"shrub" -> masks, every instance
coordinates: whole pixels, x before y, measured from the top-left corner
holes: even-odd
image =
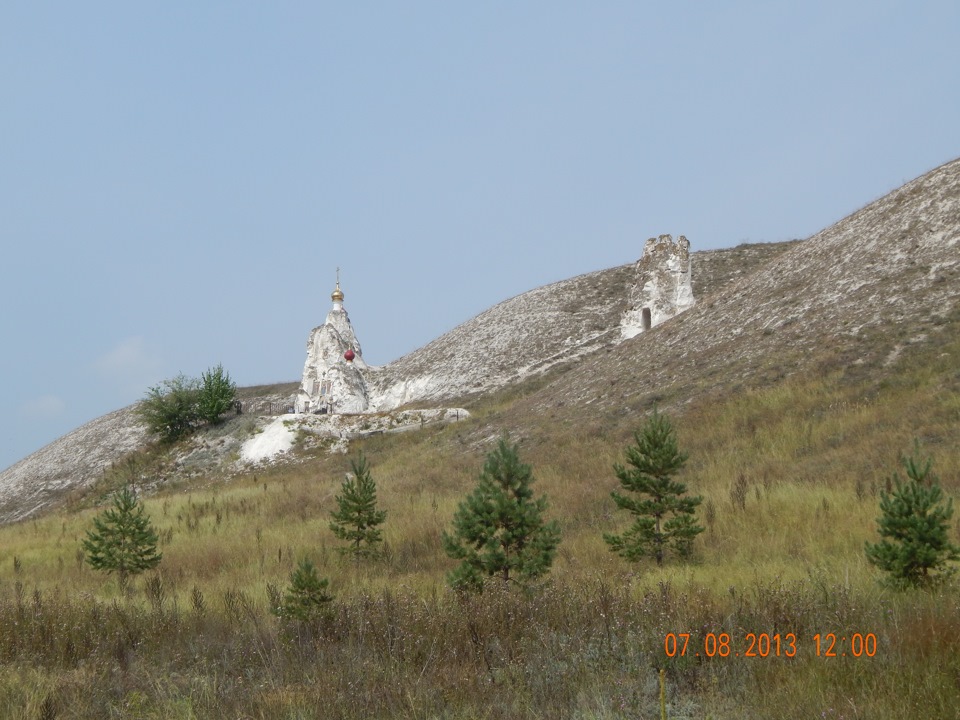
[[[199,384],[198,403],[197,409],[199,418],[211,424],[217,423],[222,415],[233,406],[236,395],[236,385],[231,380],[229,374],[223,368],[221,363],[203,373]]]
[[[137,408],[136,412],[149,431],[159,437],[161,441],[171,443],[193,433],[202,422],[213,424],[234,404],[236,387],[221,364],[204,372],[201,379],[190,378],[182,374],[149,389]]]
[[[163,381],[161,385],[149,388],[146,395],[137,408],[137,413],[150,432],[158,436],[163,442],[173,442],[193,432],[200,419],[198,409],[199,385],[196,380],[181,374],[172,379]]]

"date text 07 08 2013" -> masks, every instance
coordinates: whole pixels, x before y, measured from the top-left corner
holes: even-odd
[[[701,642],[691,633],[682,632],[665,634],[664,651],[668,658],[692,656],[709,658],[744,657],[781,657],[792,658],[797,655],[800,641],[795,633],[746,633],[741,641],[737,641],[727,632],[704,634]],[[875,657],[877,650],[877,636],[873,633],[853,633],[848,636],[834,633],[819,633],[812,636],[814,652],[817,657]]]

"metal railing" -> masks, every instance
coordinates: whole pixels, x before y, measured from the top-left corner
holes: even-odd
[[[247,400],[240,400],[240,414],[263,415],[279,415],[289,413],[293,411],[293,403],[289,401]]]

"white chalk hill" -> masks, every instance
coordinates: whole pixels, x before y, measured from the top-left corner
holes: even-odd
[[[863,333],[889,333],[893,344],[895,331],[948,316],[960,301],[960,160],[952,161],[922,176],[805,241],[691,253],[693,308],[627,340],[624,320],[635,308],[636,264],[587,274],[543,287],[502,302],[418,350],[368,374],[367,385],[373,410],[405,403],[436,404],[486,393],[565,362],[571,368],[522,401],[517,410],[557,413],[623,413],[652,392],[707,392],[723,383],[753,382],[775,369],[770,382],[810,361],[825,343],[836,343],[855,362]],[[0,522],[21,519],[52,503],[70,488],[93,482],[107,465],[144,441],[128,407],[92,421],[0,473]],[[922,342],[922,332],[905,340]]]

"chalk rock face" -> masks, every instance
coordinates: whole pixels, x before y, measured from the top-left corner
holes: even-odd
[[[335,413],[363,413],[369,408],[369,398],[364,373],[369,369],[362,357],[362,351],[347,313],[342,304],[343,296],[338,284],[332,295],[333,307],[328,314],[324,325],[315,328],[311,331],[307,345],[307,355],[300,388],[295,403],[295,410],[299,413],[330,412]],[[352,360],[348,361],[345,357],[348,351],[352,351]]]
[[[630,293],[630,303],[621,320],[621,336],[625,339],[633,337],[655,326],[694,305],[691,282],[690,243],[682,234],[676,242],[668,234],[646,240],[643,256],[635,265],[635,281]]]

